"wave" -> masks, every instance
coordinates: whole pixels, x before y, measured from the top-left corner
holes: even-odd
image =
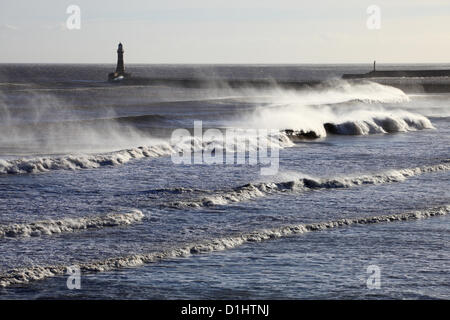
[[[162,142],[158,144],[150,146],[143,146],[104,154],[92,155],[71,155],[55,157],[44,157],[13,159],[0,159],[0,174],[12,174],[41,173],[56,170],[66,170],[89,169],[97,168],[107,166],[115,166],[127,163],[133,159],[150,158],[171,155],[187,149],[186,146],[189,145],[192,151],[199,150],[211,150],[211,145],[215,145],[224,146],[225,150],[235,152],[233,141],[230,145],[226,145],[223,140],[213,137],[209,140],[192,139],[187,136],[185,140],[179,141],[176,145],[172,145],[167,142]],[[267,146],[270,148],[282,148],[294,145],[285,133],[281,133],[276,135],[267,137]],[[260,142],[257,135],[248,137],[248,150],[257,150]],[[242,145],[237,148],[237,152],[242,151],[241,148],[245,151],[246,145]]]
[[[136,159],[166,155],[173,153],[173,149],[167,145],[162,144],[157,146],[139,147],[106,154],[94,155],[72,155],[57,157],[44,157],[32,158],[14,159],[8,160],[4,159],[0,159],[0,174],[40,173],[55,170],[62,170],[60,169],[71,170],[95,168],[106,166],[113,166],[123,164],[128,162],[132,159]]]
[[[285,131],[291,139],[296,140],[323,138],[329,134],[342,135],[361,135],[380,134],[406,132],[428,129],[434,129],[434,127],[429,119],[421,115],[403,112],[404,113],[395,115],[391,113],[390,115],[380,114],[375,113],[366,117],[365,119],[357,120],[351,120],[331,122],[326,122],[315,128],[301,129],[285,129]]]
[[[334,110],[334,108],[325,106],[315,108],[307,106],[296,108],[290,106],[281,108],[276,111],[269,109],[260,110],[251,121],[268,125],[273,121],[273,125],[281,130],[291,131],[291,136],[298,137],[324,138],[329,134],[346,135],[361,135],[393,133],[414,131],[435,128],[428,118],[422,115],[400,110],[388,110],[381,107],[375,108],[363,107],[357,110]]]
[[[324,137],[328,134],[358,135],[403,132],[434,128],[430,120],[421,114],[390,107],[391,104],[404,103],[410,101],[408,96],[399,89],[370,82],[350,83],[339,81],[331,85],[312,88],[305,90],[295,91],[281,90],[268,92],[262,101],[263,105],[258,108],[252,113],[237,122],[243,126],[274,128],[293,132],[292,137],[317,138]]]
[[[138,159],[171,155],[181,150],[185,150],[184,145],[191,142],[185,139],[181,144],[171,145],[167,142],[163,142],[149,146],[143,146],[101,154],[79,154],[51,157],[40,157],[13,159],[0,159],[0,174],[42,173],[54,170],[66,170],[91,169],[106,166],[114,166],[124,164],[133,159]],[[375,133],[384,133],[401,132],[433,128],[431,122],[425,117],[418,115],[406,114],[402,117],[391,116],[381,117],[375,117],[370,120],[359,120],[343,122],[338,124],[327,122],[314,129],[283,130],[276,136],[267,137],[268,148],[284,148],[293,146],[293,141],[305,139],[324,137],[327,133],[347,135],[363,135]],[[194,139],[193,144],[197,150],[211,149],[211,144],[222,146],[227,150],[234,150],[234,145],[226,145],[223,140],[199,141]],[[249,150],[258,150],[258,136],[251,137],[246,136],[249,140]],[[238,152],[247,145],[238,146]]]
[[[11,237],[9,238],[30,237],[35,237],[45,235],[68,233],[90,229],[99,229],[107,227],[111,227],[129,225],[142,220],[144,216],[140,210],[133,210],[126,213],[111,213],[106,215],[89,217],[73,218],[67,218],[59,220],[46,220],[29,223],[5,225],[0,225],[0,238]]]
[[[430,120],[423,116],[411,114],[400,116],[388,116],[378,117],[376,116],[369,120],[348,121],[340,123],[325,123],[324,126],[325,130],[329,133],[335,134],[352,135],[364,135],[382,133],[391,133],[413,131],[427,129],[432,129],[434,128]]]
[[[79,264],[80,271],[84,273],[101,272],[116,270],[123,268],[134,267],[149,263],[155,263],[162,260],[180,257],[188,257],[193,255],[225,250],[235,248],[244,244],[258,242],[311,232],[350,226],[355,225],[364,225],[414,220],[438,216],[443,216],[450,213],[450,205],[445,205],[440,207],[432,208],[404,213],[366,217],[340,219],[331,221],[308,224],[296,224],[270,229],[266,229],[245,233],[217,238],[197,243],[190,244],[161,252],[156,252],[109,258],[104,260],[88,262]],[[29,267],[13,269],[1,274],[0,275],[0,287],[6,287],[14,285],[19,285],[51,277],[64,275],[68,267],[63,265],[45,266],[37,265]]]
[[[251,183],[228,190],[220,191],[216,194],[199,199],[169,203],[167,207],[178,208],[184,208],[189,207],[193,208],[208,207],[219,205],[225,205],[255,199],[279,192],[301,192],[316,189],[330,189],[347,188],[364,185],[373,185],[386,183],[401,182],[411,177],[427,173],[450,170],[450,160],[439,164],[419,167],[400,169],[394,169],[379,173],[348,177],[340,177],[328,179],[323,179],[308,177],[298,179],[284,182],[275,182]]]

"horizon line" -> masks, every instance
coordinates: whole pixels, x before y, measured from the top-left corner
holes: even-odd
[[[230,63],[226,62],[129,62],[125,65],[365,65],[365,64],[373,66],[373,60],[369,62],[304,62],[300,63],[292,62],[279,62],[275,63],[265,62],[257,63],[253,62],[249,63],[243,62]],[[34,64],[57,65],[115,65],[117,62],[0,62],[0,65],[11,64]],[[381,62],[377,60],[377,66],[382,65],[408,65],[415,64],[419,65],[421,64],[425,65],[438,64],[446,64],[450,65],[450,61],[444,62]]]

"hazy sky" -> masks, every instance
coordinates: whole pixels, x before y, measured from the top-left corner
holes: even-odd
[[[450,62],[450,0],[342,0],[312,0],[308,1],[272,0],[118,0],[99,1],[91,0],[48,0],[32,1],[16,0],[12,1],[2,0],[0,4],[0,62],[85,63],[114,63],[116,58],[115,49],[120,40],[124,45],[126,63],[350,63],[369,62],[375,59],[381,62]],[[67,7],[73,3],[81,8],[81,30],[67,30]],[[366,11],[369,5],[377,5],[381,10],[381,30],[369,30],[366,23],[369,15]]]

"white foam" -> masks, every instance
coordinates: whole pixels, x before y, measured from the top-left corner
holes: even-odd
[[[227,145],[225,140],[209,140],[201,141],[197,138],[192,139],[188,137],[184,140],[173,146],[166,142],[161,142],[157,145],[137,147],[104,154],[90,155],[72,155],[52,157],[42,157],[11,159],[0,159],[0,174],[10,174],[41,173],[56,170],[67,170],[90,169],[106,166],[115,166],[124,164],[134,159],[150,158],[169,155],[186,149],[184,145],[188,145],[193,150],[200,150],[211,149],[210,145],[213,144],[223,146],[225,151],[230,150],[234,151],[234,144]],[[268,148],[284,148],[294,145],[284,132],[276,135],[267,137],[266,141]],[[246,136],[248,144],[247,150],[257,150],[260,142],[257,135],[253,136]],[[237,152],[242,151],[241,148],[245,151],[246,145],[237,147]]]
[[[246,90],[248,96],[254,97],[252,101],[256,103],[260,102],[283,105],[301,103],[305,105],[337,104],[354,101],[359,101],[367,103],[398,103],[411,101],[408,95],[398,88],[369,81],[368,80],[356,82],[336,79],[325,82],[319,85],[308,87],[304,89],[292,89],[276,88],[260,90]]]
[[[64,233],[68,233],[90,229],[99,229],[107,227],[111,227],[129,225],[142,220],[144,216],[140,210],[133,210],[126,213],[111,213],[106,215],[75,218],[66,218],[58,220],[46,220],[29,223],[5,225],[0,225],[0,238],[7,237],[11,237],[15,238],[22,237],[32,237]]]
[[[283,130],[292,130],[300,132],[311,132],[320,137],[328,136],[325,124],[336,126],[332,133],[341,134],[363,135],[381,133],[405,132],[433,128],[432,124],[428,118],[420,114],[386,106],[386,104],[394,104],[408,102],[409,98],[404,92],[396,88],[367,81],[360,83],[351,83],[344,81],[336,81],[331,84],[302,90],[287,90],[283,89],[268,91],[262,100],[257,100],[263,105],[247,116],[235,122],[243,127],[272,128]]]
[[[0,159],[0,174],[40,173],[55,170],[59,170],[63,169],[68,170],[84,169],[118,165],[126,163],[133,159],[162,156],[172,153],[173,149],[169,145],[160,144],[162,145],[154,146],[133,148],[105,154],[93,155],[72,155],[57,157],[42,157],[32,158],[10,159]]]
[[[401,221],[405,221],[446,215],[450,213],[450,205],[405,213],[386,215],[355,218],[351,218],[308,224],[296,224],[270,229],[266,229],[208,240],[202,242],[190,244],[161,252],[156,252],[140,254],[136,254],[97,261],[88,262],[79,264],[81,272],[102,272],[116,270],[122,268],[139,266],[148,263],[154,263],[166,259],[170,259],[180,257],[188,257],[192,255],[224,250],[234,248],[246,243],[258,242],[311,232],[355,225],[363,225]],[[55,276],[60,276],[66,274],[67,266],[58,265],[52,266],[38,266],[25,267],[10,270],[0,275],[0,287],[23,284]]]
[[[363,185],[369,185],[398,182],[401,182],[410,177],[432,172],[445,171],[450,170],[450,162],[445,162],[440,164],[410,168],[388,170],[380,173],[355,176],[322,179],[310,177],[298,178],[294,180],[282,182],[265,182],[252,184],[252,183],[237,187],[233,189],[229,190],[220,191],[215,194],[199,199],[190,200],[171,203],[167,206],[178,208],[189,207],[206,207],[246,201],[266,196],[278,192],[296,191],[300,192],[315,189],[325,189],[348,188]]]

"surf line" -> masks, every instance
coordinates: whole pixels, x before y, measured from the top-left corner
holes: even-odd
[[[37,237],[44,235],[49,235],[65,233],[71,233],[79,231],[94,230],[111,227],[124,226],[139,222],[145,217],[141,210],[133,209],[128,212],[120,213],[111,213],[104,215],[81,217],[72,218],[68,217],[57,220],[44,220],[27,223],[18,223],[7,225],[0,225],[0,239],[5,238]]]
[[[77,266],[81,272],[93,273],[94,272],[103,272],[138,266],[149,263],[155,263],[164,260],[202,254],[230,249],[249,243],[259,242],[283,238],[289,236],[304,234],[310,232],[326,230],[357,225],[366,225],[399,221],[407,221],[446,215],[450,214],[450,205],[447,204],[440,207],[436,207],[410,212],[386,215],[354,218],[347,218],[325,222],[321,222],[309,224],[297,224],[274,228],[227,236],[208,240],[198,243],[188,244],[182,247],[175,248],[160,252],[156,252],[133,254],[126,256],[115,257],[102,260],[81,263]],[[13,285],[23,284],[51,277],[64,275],[69,267],[62,265],[49,265],[45,266],[35,265],[35,266],[13,269],[0,274],[0,287],[7,287]]]

